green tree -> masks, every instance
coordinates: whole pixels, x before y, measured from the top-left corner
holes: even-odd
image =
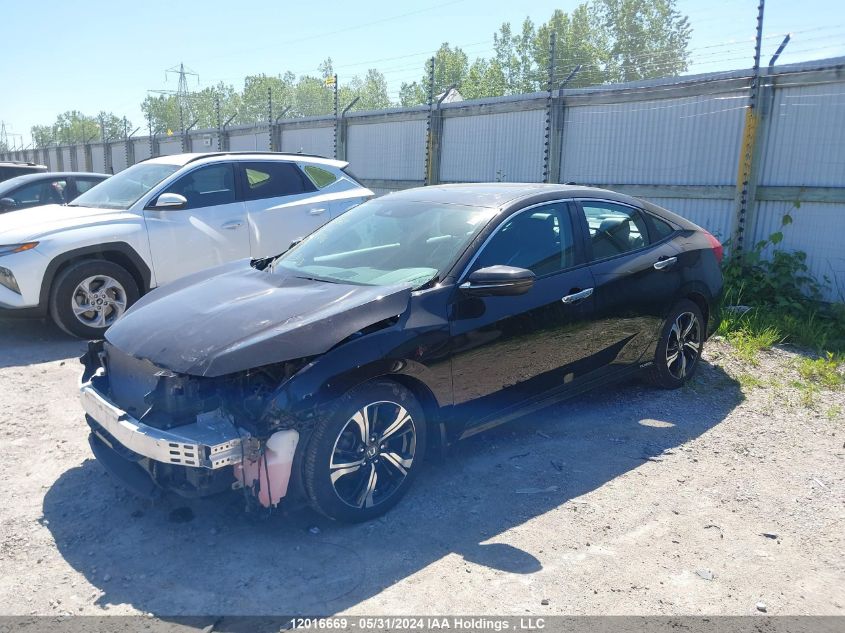
[[[606,82],[627,81],[676,75],[687,70],[689,60],[688,45],[692,30],[687,17],[682,15],[677,9],[675,0],[594,0],[596,29],[605,35],[608,57],[605,76]]]

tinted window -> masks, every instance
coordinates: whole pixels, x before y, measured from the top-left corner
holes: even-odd
[[[641,248],[649,243],[645,220],[643,215],[639,210],[623,205],[582,199],[581,204],[588,224],[594,260],[602,259],[615,256]]]
[[[76,177],[76,185],[77,193],[81,194],[87,191],[97,184],[99,184],[103,180],[93,179],[87,179]]]
[[[649,215],[648,218],[651,223],[651,237],[653,242],[659,241],[674,233],[675,229],[670,224],[663,220],[652,215]]]
[[[316,187],[302,172],[297,166],[291,163],[279,162],[257,162],[253,163],[238,163],[244,175],[245,191],[245,199],[250,200],[263,199],[298,194],[315,191]]]
[[[56,180],[40,181],[16,189],[4,197],[9,197],[16,201],[16,208],[28,207],[49,204],[62,204],[66,202],[65,197],[65,192],[67,183],[64,179]]]
[[[337,180],[337,176],[333,173],[325,169],[312,165],[304,165],[304,171],[312,181],[318,188],[322,188],[331,184]]]
[[[484,248],[473,266],[474,270],[495,265],[507,265],[531,270],[538,276],[557,272],[575,265],[574,236],[566,204],[559,203],[525,211],[506,221],[498,230]]]
[[[227,204],[235,202],[234,177],[232,164],[226,163],[202,167],[191,172],[180,178],[165,190],[170,193],[176,193],[185,197],[187,201],[186,209],[194,209]]]

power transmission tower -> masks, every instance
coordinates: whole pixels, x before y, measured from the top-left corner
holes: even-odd
[[[0,121],[0,147],[2,147],[4,151],[8,151],[10,148],[8,142],[8,135],[4,121]]]
[[[172,74],[178,75],[177,90],[172,90],[168,89],[148,90],[149,93],[172,96],[176,97],[177,103],[179,108],[180,124],[180,130],[184,135],[185,127],[185,117],[192,118],[192,110],[190,102],[190,92],[188,84],[188,76],[192,76],[196,78],[197,84],[199,84],[199,75],[191,69],[185,67],[182,62],[178,65],[165,70],[165,81],[167,81],[168,76]]]

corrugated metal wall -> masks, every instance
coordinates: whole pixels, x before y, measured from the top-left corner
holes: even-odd
[[[450,117],[448,108],[444,113],[440,180],[446,182],[475,181],[542,182],[543,176],[545,110],[539,110],[499,113],[476,116],[458,116]]]
[[[91,150],[91,167],[92,171],[100,173],[106,173],[104,145],[92,145]]]
[[[159,151],[161,155],[168,155],[177,154],[182,152],[182,144],[181,139],[175,138],[167,138],[159,141]]]
[[[134,157],[136,162],[143,160],[150,157],[150,146],[149,139],[148,138],[144,139],[133,140],[134,148]]]
[[[728,93],[669,99],[570,107],[566,109],[561,160],[561,180],[581,183],[618,184],[712,185],[734,184],[737,171],[737,161],[747,98],[747,90]]]
[[[126,147],[125,143],[118,143],[110,146],[112,168],[115,174],[127,167],[126,154]]]
[[[333,156],[333,127],[320,126],[322,127],[284,129],[281,136],[281,151],[294,153],[301,152],[329,156]]]
[[[353,117],[349,122],[347,159],[353,172],[360,178],[369,179],[414,180],[424,180],[426,138],[425,133],[425,120],[409,120],[390,122],[367,123],[366,119],[355,120]]]
[[[229,137],[229,149],[232,151],[269,151],[269,136],[268,132],[256,132],[248,131],[240,132],[232,132]]]

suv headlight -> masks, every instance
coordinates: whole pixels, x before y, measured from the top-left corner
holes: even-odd
[[[40,243],[38,242],[28,242],[26,243],[15,244],[9,245],[0,245],[0,256],[21,252],[33,249]]]
[[[0,284],[6,287],[16,293],[21,295],[19,287],[13,273],[9,270],[3,267],[0,267]]]

